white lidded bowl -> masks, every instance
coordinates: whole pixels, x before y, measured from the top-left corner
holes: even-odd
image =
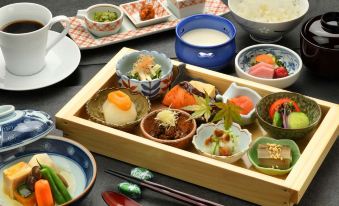
[[[230,129],[238,138],[234,154],[230,156],[223,156],[213,155],[209,153],[206,151],[205,140],[210,137],[213,133],[215,129],[219,129],[224,130],[224,123],[221,121],[216,124],[212,123],[203,124],[197,129],[197,133],[193,137],[193,138],[192,142],[197,151],[201,154],[208,157],[228,163],[232,163],[238,161],[247,151],[252,141],[252,134],[246,129],[241,129],[240,125],[236,123],[232,123],[232,125]]]
[[[252,100],[253,104],[253,109],[247,114],[246,115],[240,114],[241,118],[241,122],[236,122],[239,123],[241,125],[247,125],[252,124],[255,120],[256,117],[255,112],[255,108],[256,104],[260,101],[261,97],[257,92],[249,88],[245,87],[239,86],[235,83],[232,83],[222,96],[220,95],[221,98],[224,103],[226,103],[228,99],[240,96],[246,96],[250,98]]]
[[[299,77],[301,72],[302,66],[302,61],[300,57],[297,53],[290,49],[286,47],[274,44],[258,44],[256,45],[250,46],[243,49],[236,55],[235,62],[235,70],[237,75],[241,78],[268,85],[279,88],[285,88],[293,84]],[[286,77],[274,79],[268,79],[254,76],[249,74],[248,71],[251,66],[251,58],[252,58],[260,54],[267,54],[270,53],[276,57],[282,62],[283,62],[285,66],[288,71],[289,75]]]
[[[243,29],[249,32],[251,38],[256,41],[260,43],[271,43],[279,41],[285,33],[289,32],[293,29],[300,23],[307,12],[309,8],[309,4],[308,0],[294,0],[294,4],[300,8],[299,13],[292,19],[282,20],[278,22],[272,22],[272,16],[269,22],[264,22],[263,19],[257,20],[259,19],[255,19],[248,17],[251,15],[246,15],[241,11],[243,6],[242,5],[243,0],[228,0],[228,5],[231,11],[234,18],[239,24]],[[277,0],[269,0],[264,2],[264,4],[275,3],[279,2]],[[256,5],[260,4],[260,0],[253,0],[252,3]],[[253,8],[249,12],[253,12],[260,13],[255,10],[257,8]],[[246,9],[250,9],[251,5],[246,4]],[[276,12],[279,16],[279,7]],[[284,1],[279,0],[282,4]],[[287,11],[293,11],[291,9]]]

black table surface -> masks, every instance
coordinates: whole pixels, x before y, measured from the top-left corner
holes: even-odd
[[[52,86],[45,88],[31,91],[17,92],[0,90],[0,105],[5,104],[12,104],[18,109],[25,109],[30,108],[42,110],[54,115],[119,51],[122,47],[129,47],[135,49],[157,50],[168,55],[168,57],[175,58],[174,44],[175,38],[175,34],[173,30],[154,35],[113,45],[81,52],[82,57],[80,64],[75,72],[64,80]],[[299,204],[300,205],[339,205],[339,142],[336,141],[324,161],[311,183]],[[101,192],[108,190],[117,191],[117,184],[123,181],[120,179],[111,177],[103,172],[105,168],[114,168],[124,172],[128,172],[135,166],[113,159],[102,156],[94,153],[98,168],[97,178],[93,188],[87,196],[74,205],[89,206],[102,206],[106,205],[101,197]],[[301,75],[295,84],[286,89],[335,103],[339,103],[339,81],[336,79],[324,79],[313,74],[303,67]],[[160,174],[156,174],[155,177],[156,182],[226,205],[253,205],[253,204],[239,199]],[[72,16],[76,15],[77,10],[86,8],[94,4],[106,2],[116,4],[124,3],[127,0],[114,0],[110,1],[106,0],[29,0],[32,2],[38,3],[47,7],[52,11],[53,15],[61,15]],[[311,17],[322,14],[329,11],[339,11],[339,0],[310,0],[310,9],[303,21],[304,22]],[[170,205],[186,205],[172,199],[145,189],[143,192],[143,197],[137,201],[143,205]],[[299,52],[299,33],[301,29],[301,23],[290,32],[278,43]],[[248,34],[234,21],[230,13],[224,16],[236,24],[237,31],[236,42],[238,51],[248,46],[256,43],[250,39]],[[234,65],[231,64],[221,72],[234,75]],[[0,0],[0,7],[11,3],[20,2],[16,0]],[[62,131],[56,130],[51,133],[62,136]],[[56,26],[55,30],[60,30],[60,26]]]

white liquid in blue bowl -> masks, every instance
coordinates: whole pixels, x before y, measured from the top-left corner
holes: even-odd
[[[224,33],[220,31],[214,29],[200,28],[198,29],[194,29],[185,33],[181,37],[184,41],[190,44],[198,46],[215,46],[226,43],[230,38]]]

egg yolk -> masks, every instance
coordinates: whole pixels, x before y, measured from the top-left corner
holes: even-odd
[[[125,92],[119,91],[113,91],[108,94],[108,98],[107,98],[109,102],[115,105],[120,109],[126,111],[130,109],[132,105],[132,102],[129,96],[124,93]]]

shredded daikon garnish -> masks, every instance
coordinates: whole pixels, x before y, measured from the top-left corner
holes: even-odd
[[[178,117],[178,113],[172,110],[167,109],[159,112],[155,118],[155,119],[159,121],[160,125],[164,126],[165,127],[169,127],[174,126],[172,127],[176,126],[176,124]]]

